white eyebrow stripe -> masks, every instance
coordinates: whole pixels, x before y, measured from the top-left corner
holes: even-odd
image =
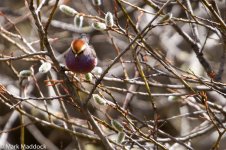
[[[80,52],[86,49],[87,45],[85,43],[81,48],[79,52]]]

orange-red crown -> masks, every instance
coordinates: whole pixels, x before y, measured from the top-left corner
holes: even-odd
[[[71,46],[73,52],[77,54],[81,53],[86,47],[86,44],[84,40],[80,39],[76,39],[72,41]]]

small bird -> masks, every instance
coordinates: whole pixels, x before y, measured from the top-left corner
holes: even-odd
[[[67,66],[69,70],[73,71],[74,73],[78,73],[85,74],[91,72],[97,64],[97,58],[96,53],[92,46],[89,45],[86,39],[82,38],[78,38],[80,39],[75,39],[71,42],[71,46],[69,51],[66,55],[66,66]]]

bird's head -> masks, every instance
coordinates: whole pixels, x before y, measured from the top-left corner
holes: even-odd
[[[76,39],[72,41],[71,46],[72,50],[75,54],[79,54],[83,52],[87,47],[87,43],[82,39]]]

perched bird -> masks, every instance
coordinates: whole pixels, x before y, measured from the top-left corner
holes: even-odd
[[[74,39],[71,44],[70,50],[69,51],[66,55],[65,62],[66,60],[66,66],[67,66],[69,70],[73,71],[74,73],[78,73],[85,74],[91,72],[97,64],[97,57],[95,51],[87,42],[84,38],[80,38],[78,39]]]

